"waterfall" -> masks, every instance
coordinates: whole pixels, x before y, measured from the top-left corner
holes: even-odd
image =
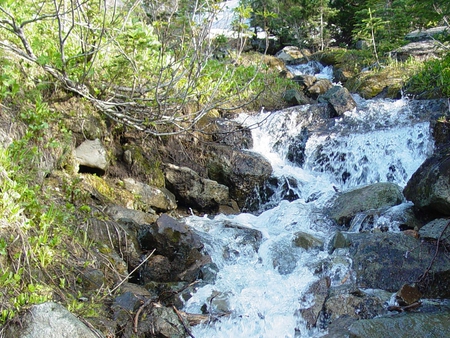
[[[326,128],[308,115],[309,106],[302,106],[275,112],[262,112],[254,116],[242,115],[237,120],[253,128],[254,151],[264,155],[272,164],[274,177],[279,184],[263,212],[257,215],[243,213],[231,216],[219,215],[213,218],[191,216],[185,222],[200,234],[205,244],[205,249],[219,269],[214,283],[198,286],[185,303],[185,311],[193,313],[205,312],[222,316],[217,321],[193,327],[193,334],[196,338],[211,337],[319,337],[325,333],[317,329],[307,329],[299,311],[313,301],[312,297],[306,293],[309,286],[319,278],[314,273],[321,268],[330,278],[333,287],[345,283],[351,264],[350,259],[337,253],[329,255],[326,246],[335,230],[333,223],[324,215],[323,208],[335,195],[337,190],[344,191],[358,186],[379,182],[393,182],[403,187],[414,172],[433,150],[428,122],[410,109],[409,100],[365,100],[355,97],[359,107],[339,118],[326,122]],[[374,221],[381,225],[389,224],[390,230],[395,231],[395,218],[411,204],[406,203],[389,210]],[[323,244],[306,249],[293,245],[299,233],[310,235]],[[366,217],[361,214],[352,224],[353,231],[358,231],[364,224]],[[287,199],[279,190],[286,189],[286,183],[296,198]]]

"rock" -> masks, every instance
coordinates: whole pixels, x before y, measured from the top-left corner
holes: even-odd
[[[324,315],[329,321],[333,321],[339,318],[348,316],[357,319],[364,319],[373,318],[376,316],[388,313],[383,307],[383,302],[378,296],[367,294],[359,290],[349,293],[347,290],[335,289],[326,301],[324,305]]]
[[[449,219],[436,219],[424,225],[419,231],[420,238],[427,240],[434,240],[432,241],[441,240],[445,244],[450,244],[450,238],[449,240],[450,232]]]
[[[150,251],[155,250],[153,259],[149,265],[144,265],[140,273],[146,282],[153,280],[168,282],[175,281],[190,279],[191,281],[197,278],[203,265],[210,263],[209,257],[200,253],[203,246],[199,237],[187,226],[172,218],[167,215],[162,214],[155,224],[148,225],[142,225],[138,232],[138,239],[142,250]],[[153,269],[157,270],[162,274],[158,275]]]
[[[422,298],[422,294],[419,290],[417,286],[408,284],[404,284],[401,288],[396,294],[396,298],[399,305],[401,306],[410,305],[418,301]]]
[[[448,298],[450,294],[448,287],[450,280],[450,263],[445,254],[445,249],[441,249],[436,253],[436,244],[424,241],[399,233],[347,233],[346,238],[350,243],[348,256],[352,259],[356,285],[361,288],[381,289],[391,292],[397,292],[405,284],[415,283],[423,294],[424,298]],[[433,262],[431,269],[427,270],[432,260]],[[421,277],[427,271],[426,279]]]
[[[356,103],[350,93],[346,88],[338,86],[334,86],[327,91],[327,92],[320,96],[319,101],[322,102],[328,102],[332,108],[335,113],[335,116],[340,116],[356,107]]]
[[[311,99],[307,97],[304,93],[299,91],[295,89],[287,89],[283,94],[283,99],[291,106],[302,105],[311,103]]]
[[[49,302],[37,305],[33,305],[28,312],[23,315],[20,320],[15,321],[6,327],[4,334],[4,338],[59,338],[63,337],[78,338],[94,338],[103,337],[99,332],[95,333],[60,304]]]
[[[116,205],[109,205],[105,211],[116,221],[123,219],[131,219],[139,225],[144,224],[150,224],[156,221],[158,217],[152,209],[149,213],[138,210],[135,210],[126,208]]]
[[[206,209],[217,209],[219,205],[229,203],[230,199],[228,187],[213,180],[200,177],[196,172],[189,168],[185,167],[179,167],[168,163],[164,171],[168,186],[177,196],[180,203],[186,206],[191,206],[195,208]]]
[[[333,86],[330,80],[324,79],[319,79],[319,80],[315,82],[312,86],[307,89],[308,92],[313,95],[317,96],[325,93],[330,89],[333,87]]]
[[[123,181],[127,190],[134,194],[138,195],[141,203],[146,210],[149,207],[153,208],[159,211],[167,211],[176,209],[177,205],[175,197],[171,192],[164,188],[156,188],[135,180],[132,178],[127,178],[123,180]]]
[[[301,49],[296,46],[285,46],[282,50],[278,51],[275,55],[276,57],[288,62],[294,60],[303,58],[308,56],[311,55],[310,51],[303,49]]]
[[[298,75],[293,78],[293,81],[298,83],[304,86],[305,88],[306,89],[311,87],[317,80],[317,78],[313,75],[308,75],[304,74],[306,75]]]
[[[437,35],[445,34],[449,34],[450,33],[449,28],[448,26],[439,26],[423,30],[415,30],[409,33],[405,36],[405,39],[413,42],[429,40],[433,40],[433,38]]]
[[[393,316],[376,318],[368,320],[361,320],[353,322],[348,329],[351,338],[364,338],[368,337],[373,338],[398,337],[446,337],[450,336],[450,321],[448,321],[450,313],[409,313]]]
[[[86,140],[79,146],[75,150],[75,159],[79,166],[79,172],[90,172],[102,175],[104,174],[108,164],[107,152],[103,145],[99,139],[93,140]]]
[[[258,206],[251,206],[251,199],[255,194],[255,189],[257,190],[263,186],[265,181],[269,178],[272,172],[271,164],[261,155],[248,151],[238,151],[226,146],[219,145],[215,145],[210,148],[207,159],[207,166],[209,178],[229,187],[230,197],[235,200],[240,208],[245,207],[249,209],[255,208]]]
[[[337,231],[333,237],[329,244],[328,249],[329,254],[331,254],[333,253],[335,249],[344,248],[346,248],[350,246],[350,242],[348,241],[346,237],[341,231]]]
[[[306,322],[309,329],[316,326],[317,321],[328,293],[331,283],[330,277],[324,277],[317,281],[312,284],[301,300],[301,306],[300,313]]]
[[[237,122],[220,118],[218,118],[213,121],[214,126],[214,130],[212,133],[212,137],[213,141],[219,144],[223,144],[231,147],[238,150],[241,149],[249,149],[253,147],[253,140],[250,128],[246,127],[241,124]]]
[[[145,302],[145,298],[141,296],[135,294],[129,291],[123,293],[115,298],[112,305],[111,304],[111,309],[113,313],[113,318],[117,325],[124,326],[130,321],[130,314],[136,313],[140,306]]]
[[[450,121],[445,118],[446,119],[441,119],[435,120],[430,122],[431,128],[432,128],[433,138],[435,142],[435,147],[438,149],[449,146],[450,138]]]
[[[260,245],[263,237],[262,233],[258,230],[250,228],[245,227],[239,224],[230,222],[231,221],[225,221],[223,225],[225,229],[235,229],[234,234],[230,235],[234,239],[233,243],[244,246],[249,245],[253,247],[254,251],[258,251]]]
[[[404,194],[406,198],[414,203],[414,211],[419,215],[425,215],[431,218],[435,218],[441,215],[450,215],[450,157],[449,148],[446,147],[426,160],[417,170],[412,176],[408,182],[404,190]]]
[[[292,138],[292,142],[290,139],[288,142],[289,146],[288,147],[288,151],[286,155],[287,159],[300,167],[302,167],[305,161],[306,157],[305,152],[306,148],[306,144],[309,138],[309,133],[307,127],[302,127],[299,134]]]
[[[293,241],[295,246],[302,248],[306,250],[315,249],[322,250],[324,245],[323,241],[317,238],[312,235],[305,232],[299,231],[294,234],[294,238]]]
[[[152,308],[151,312],[153,331],[155,336],[162,338],[185,338],[186,336],[185,329],[185,324],[188,329],[189,327],[187,323],[183,324],[178,317],[172,308],[164,307],[160,306],[156,307],[156,306]]]
[[[82,271],[81,272],[79,276],[84,290],[88,291],[97,290],[101,289],[106,283],[105,277],[102,271],[95,269],[91,268],[87,268]]]
[[[357,214],[364,211],[389,207],[402,203],[404,199],[402,193],[401,188],[395,184],[391,183],[376,183],[374,184],[354,189],[346,192],[340,193],[329,210],[328,213],[335,222],[340,225],[349,225],[352,218]]]
[[[393,51],[391,54],[393,57],[400,61],[406,61],[411,57],[419,61],[425,61],[429,59],[438,58],[445,52],[445,48],[443,48],[439,41],[430,40],[427,41],[412,42]]]

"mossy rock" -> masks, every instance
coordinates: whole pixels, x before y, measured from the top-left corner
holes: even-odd
[[[349,91],[357,93],[367,100],[378,96],[385,98],[399,98],[401,95],[401,91],[403,84],[403,72],[399,69],[387,68],[377,71],[370,71],[361,73],[355,77],[347,81],[345,86]]]
[[[165,187],[165,181],[164,174],[161,168],[161,161],[155,156],[151,154],[147,153],[140,147],[136,145],[126,145],[123,147],[124,153],[124,160],[131,168],[131,173],[135,176],[142,176],[146,179],[142,181],[146,181],[150,185],[157,187]]]

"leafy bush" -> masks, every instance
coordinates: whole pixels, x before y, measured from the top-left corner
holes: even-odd
[[[441,60],[433,60],[425,62],[423,64],[417,72],[417,73],[412,76],[406,85],[406,92],[418,98],[433,98],[450,97],[450,52]]]

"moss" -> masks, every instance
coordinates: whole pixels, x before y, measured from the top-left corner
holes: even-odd
[[[122,205],[126,207],[132,205],[133,205],[135,198],[133,194],[122,188],[114,182],[109,182],[105,179],[94,175],[86,174],[87,175],[82,175],[83,181],[87,189],[88,190],[95,189],[95,191],[108,201],[117,204]]]
[[[157,156],[145,153],[142,148],[136,145],[126,145],[123,147],[125,156],[125,161],[131,166],[131,170],[134,175],[140,175],[144,176],[148,184],[158,187],[165,187],[165,181],[164,174],[161,168],[161,162]]]

